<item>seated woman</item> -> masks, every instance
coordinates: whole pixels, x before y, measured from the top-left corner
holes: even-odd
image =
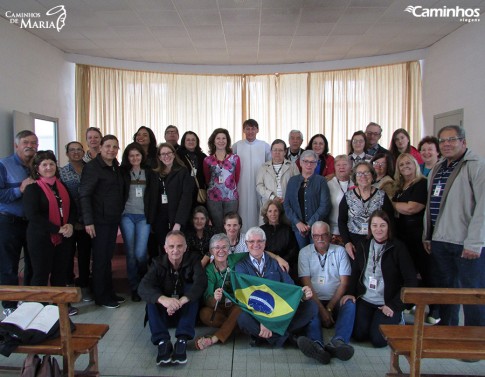
[[[213,228],[209,224],[209,215],[207,209],[202,206],[196,206],[192,214],[192,228],[187,231],[186,236],[188,251],[197,254],[201,259],[202,267],[204,267],[208,264],[210,259],[209,246],[211,238],[214,234]]]
[[[297,277],[297,271],[298,255],[299,249],[293,232],[290,226],[285,223],[285,218],[284,209],[281,203],[277,198],[266,202],[261,210],[261,214],[265,225],[259,226],[266,233],[266,250],[281,257],[290,264],[290,277],[293,272],[296,274],[292,278]]]
[[[401,287],[417,287],[416,273],[412,260],[403,244],[392,237],[391,224],[388,214],[381,210],[377,210],[370,216],[368,224],[369,236],[366,241],[357,245],[348,292],[341,300],[341,306],[349,299],[356,303],[356,312],[353,333],[354,339],[358,341],[370,340],[374,347],[384,347],[388,344],[379,331],[379,324],[401,324],[404,305],[400,297]]]
[[[201,322],[208,327],[220,328],[212,335],[200,337],[195,340],[195,345],[197,349],[202,350],[209,347],[218,342],[224,343],[231,335],[237,324],[237,319],[241,311],[240,307],[235,305],[229,300],[224,298],[223,291],[233,293],[229,274],[231,270],[233,272],[238,261],[245,257],[245,253],[229,254],[230,241],[226,234],[221,233],[213,236],[210,240],[210,253],[214,261],[207,266],[206,271],[208,281],[208,285],[204,295],[205,306],[201,308],[200,313]]]

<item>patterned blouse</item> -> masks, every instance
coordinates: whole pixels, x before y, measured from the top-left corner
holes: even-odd
[[[209,200],[216,201],[231,201],[240,199],[237,189],[240,173],[240,161],[239,156],[232,154],[228,154],[223,161],[219,161],[215,155],[212,155],[205,158],[203,166],[205,179],[208,186],[207,192]]]

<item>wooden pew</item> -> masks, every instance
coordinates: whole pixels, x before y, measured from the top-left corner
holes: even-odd
[[[81,298],[81,292],[79,288],[69,287],[43,287],[11,286],[0,286],[0,300],[17,301],[49,302],[58,305],[59,311],[60,337],[48,340],[36,345],[21,345],[12,352],[17,353],[32,353],[54,355],[61,355],[63,359],[63,374],[69,377],[73,377],[75,373],[74,365],[77,358],[83,354],[89,354],[89,364],[85,370],[75,374],[79,375],[99,376],[99,368],[98,351],[97,346],[100,339],[107,333],[109,326],[105,324],[76,324],[76,329],[72,333],[68,313],[68,304],[79,302]],[[11,368],[0,366],[0,369],[7,370],[11,370]]]
[[[440,358],[478,360],[485,360],[485,327],[473,326],[425,326],[425,309],[428,304],[450,304],[485,305],[485,289],[462,289],[432,288],[403,288],[401,294],[402,302],[416,304],[416,309],[413,325],[381,325],[380,330],[387,341],[391,349],[390,372],[385,376],[409,376],[413,377],[424,376],[420,372],[422,358]],[[400,354],[408,360],[410,367],[410,374],[403,373],[399,365],[399,358]],[[439,375],[448,377],[453,375]]]

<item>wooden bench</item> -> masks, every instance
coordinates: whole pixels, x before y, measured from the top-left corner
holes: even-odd
[[[105,324],[76,324],[76,330],[71,332],[68,310],[68,304],[71,303],[79,302],[81,298],[81,293],[79,288],[69,287],[37,287],[15,286],[0,286],[0,300],[17,301],[50,302],[59,306],[60,337],[55,339],[51,339],[35,345],[20,345],[12,352],[17,353],[32,353],[54,355],[61,355],[63,358],[63,374],[69,377],[73,377],[75,373],[74,365],[76,360],[81,354],[89,354],[89,362],[87,368],[81,372],[75,374],[80,375],[99,376],[99,372],[98,351],[97,346],[100,339],[107,333],[109,326]],[[4,367],[0,367],[4,370],[11,370],[12,368]]]
[[[421,362],[422,358],[439,358],[477,360],[485,360],[485,327],[473,326],[425,326],[425,309],[428,304],[450,304],[485,305],[485,289],[457,289],[435,288],[402,288],[401,297],[403,302],[415,304],[416,308],[413,325],[381,325],[380,330],[387,341],[391,349],[390,372],[385,376],[408,376],[415,377],[432,375],[420,375]],[[400,354],[408,360],[410,367],[410,374],[403,373],[399,365],[399,358]],[[450,375],[439,375],[449,377]]]

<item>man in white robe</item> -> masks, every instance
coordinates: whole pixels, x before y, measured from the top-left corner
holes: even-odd
[[[239,213],[243,221],[243,225],[241,231],[243,232],[252,227],[259,225],[260,213],[260,197],[256,190],[256,179],[258,171],[264,162],[271,159],[270,145],[263,141],[255,139],[259,129],[259,125],[254,119],[248,119],[243,124],[243,131],[246,138],[237,142],[232,146],[233,152],[239,156],[241,164],[241,172],[238,185],[239,201]]]

